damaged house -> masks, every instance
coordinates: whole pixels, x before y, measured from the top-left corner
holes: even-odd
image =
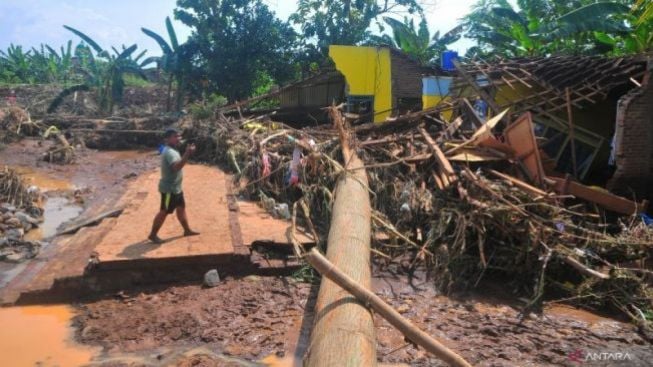
[[[452,97],[483,92],[491,99],[488,104],[490,115],[508,107],[513,117],[528,111],[532,113],[544,168],[553,175],[570,174],[585,182],[604,186],[628,196],[640,198],[651,198],[650,186],[653,181],[653,86],[650,81],[652,64],[650,56],[642,55],[631,57],[615,58],[572,56],[508,60],[494,63],[472,62],[462,65],[457,77]],[[476,86],[470,89],[469,80],[477,80]]]
[[[295,121],[310,120],[323,123],[328,120],[323,108],[334,103],[338,104],[346,102],[348,112],[360,115],[362,121],[384,122],[388,117],[401,115],[411,111],[416,111],[422,109],[422,75],[433,73],[433,69],[423,67],[401,51],[386,47],[330,46],[330,55],[335,64],[335,69],[325,71],[285,87],[278,92],[280,105],[275,115],[276,120],[291,123]]]
[[[430,111],[437,110],[441,123],[450,124],[461,114],[467,114],[465,121],[476,121],[478,126],[503,110],[510,109],[503,126],[527,112],[531,113],[542,166],[547,175],[562,178],[568,175],[587,184],[604,187],[625,196],[638,200],[651,198],[650,187],[653,182],[653,83],[649,80],[652,67],[651,54],[616,58],[589,56],[562,56],[539,58],[526,58],[496,61],[468,60],[450,68],[425,68],[400,51],[385,47],[335,46],[329,48],[335,68],[283,88],[274,94],[279,95],[280,105],[273,119],[289,123],[304,122],[325,123],[328,119],[323,108],[332,104],[346,103],[348,112],[359,116],[359,121],[380,123],[394,120],[411,112],[423,110],[422,116],[428,116]]]

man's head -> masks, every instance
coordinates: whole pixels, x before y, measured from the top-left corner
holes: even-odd
[[[169,146],[173,147],[177,146],[180,142],[181,138],[179,133],[177,130],[173,129],[169,129],[165,131],[164,136],[164,142]]]

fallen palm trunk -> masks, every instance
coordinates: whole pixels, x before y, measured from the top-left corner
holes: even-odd
[[[329,112],[339,130],[346,170],[337,181],[328,241],[327,256],[339,269],[364,288],[371,288],[370,250],[371,232],[371,209],[369,197],[367,176],[362,162],[350,147],[347,132],[344,128],[341,113],[333,106]],[[323,278],[316,304],[316,320],[310,341],[309,352],[306,358],[307,366],[313,367],[328,366],[377,366],[376,340],[371,312],[354,297],[327,278]]]
[[[452,366],[472,366],[460,356],[428,335],[402,316],[379,297],[372,292],[358,284],[326,259],[315,247],[306,256],[306,260],[324,277],[328,278],[352,294],[361,302],[369,306],[392,325],[395,327],[411,341],[420,346]]]

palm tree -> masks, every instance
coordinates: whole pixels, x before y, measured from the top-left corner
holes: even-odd
[[[460,39],[463,29],[462,25],[458,26],[441,36],[439,30],[431,37],[426,20],[422,18],[417,30],[412,19],[404,18],[403,22],[397,20],[389,17],[384,17],[384,21],[391,27],[393,36],[384,35],[381,37],[372,37],[372,43],[379,45],[383,44],[391,46],[401,50],[419,62],[423,65],[433,64],[437,63],[442,52],[446,51],[448,46]]]
[[[123,50],[113,49],[114,55],[102,48],[91,38],[85,34],[69,26],[63,27],[72,32],[83,40],[89,46],[78,48],[83,59],[80,65],[79,72],[85,76],[85,82],[66,89],[57,96],[48,109],[49,113],[53,113],[65,97],[77,91],[94,89],[98,95],[101,111],[112,114],[115,102],[121,102],[125,85],[124,74],[129,73],[147,79],[136,60],[142,57],[143,53],[133,60],[132,55],[137,49],[137,44],[128,47],[123,46]],[[88,47],[92,48],[96,52],[95,57]]]
[[[173,82],[177,83],[177,99],[176,108],[179,112],[183,100],[184,86],[184,71],[186,66],[183,54],[183,45],[179,45],[176,33],[172,24],[170,17],[166,17],[166,27],[170,43],[166,42],[162,36],[146,28],[141,28],[144,33],[155,40],[159,45],[162,51],[163,55],[159,57],[150,57],[143,62],[140,66],[145,66],[151,63],[156,62],[159,68],[163,70],[168,76],[167,112],[171,110],[171,98]]]

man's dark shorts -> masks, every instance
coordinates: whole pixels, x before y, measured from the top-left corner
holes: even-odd
[[[160,209],[167,212],[168,214],[172,214],[176,208],[181,207],[185,207],[185,201],[184,196],[182,192],[178,194],[170,193],[161,193],[161,204]]]

